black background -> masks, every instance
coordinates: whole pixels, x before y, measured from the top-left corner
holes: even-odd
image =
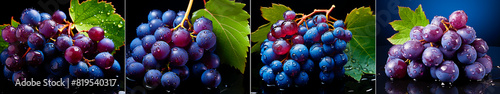
[[[67,19],[65,20],[71,21],[71,17],[69,15],[70,0],[5,0],[0,4],[0,8],[2,11],[0,17],[0,24],[10,24],[11,17],[14,17],[14,20],[20,22],[21,13],[27,8],[32,8],[38,10],[40,13],[45,12],[51,14],[56,10],[60,10],[66,13]],[[7,81],[3,75],[3,65],[2,67],[2,73],[0,81],[0,93],[8,93],[6,94],[15,93],[17,94],[22,93],[34,93],[49,92],[57,94],[62,93],[66,94],[69,93],[91,93],[95,92],[100,93],[105,93],[118,92],[118,90],[123,91],[124,79],[120,79],[125,75],[120,75],[119,79],[116,84],[121,84],[119,88],[92,87],[82,87],[78,89],[78,91],[73,90],[69,90],[63,89],[59,87],[54,88],[42,87],[13,87],[12,81]],[[120,14],[123,18],[124,12],[124,0],[104,0],[109,2],[113,5],[116,10],[116,13]],[[122,46],[113,56],[122,66],[122,73],[124,73],[124,47]],[[80,3],[84,1],[85,0],[80,0]],[[101,1],[103,0],[98,0]]]
[[[314,9],[329,9],[333,5],[337,6],[329,15],[337,19],[345,19],[346,15],[351,12],[352,9],[358,8],[362,6],[369,7],[374,11],[375,9],[375,0],[252,0],[251,7],[251,24],[252,32],[258,29],[258,27],[265,24],[270,22],[265,20],[262,16],[261,7],[271,7],[273,2],[274,3],[282,4],[291,8],[294,12],[307,14],[312,13]],[[371,88],[372,93],[375,83],[372,81],[361,81],[361,84],[349,77],[345,77],[347,81],[338,81],[334,82],[335,86],[321,86],[318,81],[312,81],[318,83],[309,84],[304,88],[295,89],[293,88],[288,90],[282,91],[276,90],[279,88],[271,87],[266,87],[265,83],[259,75],[259,71],[263,64],[261,61],[260,51],[251,54],[251,61],[252,81],[251,88],[252,92],[263,93],[271,93],[275,92],[288,93],[298,93],[296,92],[305,93],[337,93],[352,92],[344,89],[353,89],[353,93],[367,93],[366,90]],[[363,78],[371,79],[376,78],[372,75],[368,76],[363,76]],[[253,46],[256,43],[252,43]],[[364,85],[370,85],[368,86],[362,86]],[[350,87],[346,88],[344,86]]]

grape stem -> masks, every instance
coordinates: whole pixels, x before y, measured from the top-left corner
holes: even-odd
[[[89,63],[91,62],[94,62],[96,60],[94,59],[90,60],[85,58],[84,56],[83,58],[85,62],[86,63],[87,63],[89,67],[93,66]]]
[[[329,18],[330,19],[336,20],[336,19],[330,16],[329,15],[331,11],[335,8],[335,5],[332,5],[330,9],[326,10],[328,9],[316,9],[311,13],[307,15],[302,16],[302,18],[300,18],[300,20],[297,25],[300,26],[304,21],[306,19],[317,13],[324,12],[325,12],[328,18],[326,19],[327,23]]]
[[[186,20],[187,20],[192,6],[193,2],[193,0],[190,0],[190,1],[185,14],[183,19],[179,25],[177,25],[174,29],[175,31],[178,27],[182,27],[185,28],[183,25]],[[189,22],[188,20],[188,24],[191,24]]]
[[[22,57],[23,59],[31,49],[31,48],[30,46]]]

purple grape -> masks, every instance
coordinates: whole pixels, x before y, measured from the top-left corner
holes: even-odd
[[[471,27],[469,26],[467,26],[461,29],[457,30],[457,33],[461,36],[463,44],[469,44],[473,43],[476,38],[476,34],[475,30]]]
[[[58,23],[62,23],[60,24],[65,23],[66,19],[66,15],[63,11],[57,10],[57,12],[56,10],[52,16],[52,19]]]
[[[107,38],[104,38],[98,42],[97,47],[99,52],[113,52],[115,47],[113,42],[112,40]]]
[[[8,57],[5,61],[7,68],[12,71],[17,71],[22,69],[22,65],[23,67],[25,63],[23,59],[21,59],[23,58],[17,55],[12,55]]]
[[[204,53],[204,49],[199,47],[197,43],[193,43],[189,46],[188,51],[190,60],[196,61],[201,59]]]
[[[151,69],[153,70],[148,70],[144,77],[144,79],[143,79],[147,86],[152,87],[156,87],[161,83],[160,79],[161,81],[161,74],[162,76],[161,72],[155,69]]]
[[[150,35],[153,35],[156,30],[160,27],[164,26],[164,24],[161,19],[154,19],[149,21],[150,29]]]
[[[74,45],[79,47],[80,48],[81,48],[84,53],[89,53],[90,48],[95,45],[93,43],[92,40],[88,37],[82,37],[77,39],[76,39],[74,43]]]
[[[269,34],[268,32],[267,39],[270,41],[276,41],[276,38],[272,35],[274,34],[270,32]]]
[[[283,16],[285,20],[293,20],[295,18],[296,14],[295,12],[291,10],[288,10],[284,12]]]
[[[452,30],[450,30],[444,34],[441,40],[441,44],[443,47],[445,49],[449,51],[454,51],[459,49],[462,44],[462,39],[459,34],[458,34],[454,31]]]
[[[3,70],[3,74],[6,79],[7,77],[8,82],[9,81],[13,80],[11,79],[14,72],[15,71],[11,71],[11,70],[6,67],[8,66],[4,66]]]
[[[23,24],[38,25],[41,20],[41,17],[38,11],[34,9],[28,8],[30,9],[26,9],[23,11],[20,20],[21,18],[21,23]]]
[[[203,63],[197,63],[193,65],[192,66],[191,71],[195,78],[201,78],[202,73],[208,69]],[[260,73],[261,75],[262,77],[262,73]],[[261,70],[262,72],[262,69]]]
[[[106,52],[102,52],[100,53],[95,57],[95,61],[96,65],[103,69],[111,69],[109,68],[113,65],[114,61],[114,58],[110,53]]]
[[[406,76],[407,72],[406,69],[407,71],[407,66],[405,62],[403,60],[399,59],[392,59],[392,60],[387,62],[384,68],[385,70],[386,76],[390,77],[391,78],[402,78]]]
[[[468,18],[467,14],[462,10],[456,10],[458,11],[454,11],[449,17],[449,19],[450,25],[454,27],[455,28],[459,29],[465,26],[467,22]]]
[[[44,21],[40,24],[39,29],[38,29],[41,34],[44,35],[45,38],[49,38],[53,36],[58,32],[58,28],[56,28],[57,25],[55,21],[51,20],[46,20]]]
[[[150,52],[153,45],[156,41],[155,36],[151,35],[147,35],[143,37],[142,40],[142,47],[143,47],[145,51],[149,53]]]
[[[476,38],[472,44],[471,45],[475,48],[478,53],[485,53],[489,50],[489,46],[487,45],[486,41],[481,38]],[[479,57],[481,57],[480,55]]]
[[[218,55],[211,53],[207,53],[202,59],[202,61],[207,68],[210,69],[214,69],[219,67],[220,63],[220,59]]]
[[[417,40],[410,40],[406,42],[403,45],[403,47],[401,51],[403,52],[403,56],[408,59],[412,60],[416,60],[420,58],[421,58],[422,54],[422,53],[424,50],[425,49],[421,43]]]
[[[284,34],[289,35],[293,35],[297,33],[299,28],[296,22],[292,20],[288,20],[284,21],[281,25],[281,29],[283,33],[284,31]]]
[[[186,47],[190,42],[191,44],[191,37],[187,30],[185,29],[178,29],[173,32],[173,36],[171,38],[173,39],[171,39],[175,46],[180,47]],[[199,38],[198,36],[197,39]]]
[[[486,56],[477,59],[476,62],[478,62],[482,64],[485,68],[485,73],[487,74],[491,72],[492,68],[493,64],[492,66],[493,63],[491,57],[487,55],[484,55]]]
[[[423,38],[423,33],[422,32],[424,27],[422,26],[416,26],[412,28],[410,32],[410,37],[411,39],[422,40]]]
[[[28,38],[27,43],[28,41],[28,46],[33,49],[42,49],[44,44],[45,44],[45,38],[39,33],[31,33]]]
[[[433,25],[440,27],[442,31],[446,31],[446,28],[444,24],[442,23],[444,22],[448,22],[448,19],[442,16],[434,16],[434,17],[431,22],[430,24]]]
[[[222,78],[220,74],[217,70],[213,69],[209,69],[207,70],[202,74],[201,79],[202,83],[207,86],[211,88],[215,88],[216,87],[220,84],[221,80],[221,78]]]
[[[171,42],[172,33],[170,29],[166,27],[160,27],[155,31],[154,35],[156,40],[159,41]]]
[[[170,54],[169,61],[170,59],[170,65],[177,66],[183,66],[188,62],[189,56],[188,58],[188,54],[183,48],[175,47],[171,49]]]
[[[436,68],[437,69],[435,74],[439,80],[441,80],[443,82],[453,82],[458,78],[459,74],[459,69],[457,65],[452,61],[444,61],[443,63]]]
[[[429,47],[425,49],[422,55],[422,61],[424,65],[425,63],[425,66],[430,67],[438,66],[443,60],[443,55],[439,49],[435,47]]]
[[[292,43],[295,44],[304,44],[304,38],[300,35],[294,35],[292,39]]]
[[[411,61],[409,65],[407,67],[407,72],[409,76],[410,77],[415,79],[419,79],[424,78],[427,74],[428,72],[429,74],[429,68],[424,65],[425,64],[421,62],[416,60],[412,60],[414,61]]]
[[[470,45],[462,45],[462,46],[457,52],[457,57],[458,59],[461,63],[469,65],[470,64],[474,63],[475,60],[476,62],[477,57],[477,53],[474,47]]]
[[[29,65],[33,66],[37,66],[41,64],[42,64],[42,63],[44,60],[44,56],[43,52],[39,50],[34,50],[36,51],[30,51],[27,53],[25,59],[26,57],[26,61]]]
[[[422,31],[423,36],[421,37],[428,42],[437,42],[441,39],[443,35],[443,31],[437,26],[433,25],[428,25],[424,27]]]
[[[140,80],[140,78],[144,77],[146,71],[145,70],[144,66],[140,63],[134,62],[136,63],[132,63],[126,67],[126,69],[127,75],[126,73],[127,78],[133,79],[136,80]]]
[[[272,47],[275,54],[276,53],[278,55],[283,55],[289,52],[291,47],[290,48],[290,44],[286,41],[282,39],[279,39],[274,42]]]
[[[348,42],[352,39],[352,32],[349,30],[345,30],[344,33],[344,39],[347,43]]]
[[[284,31],[283,32],[281,27],[274,27],[276,28],[271,28],[271,31],[270,31],[274,37],[275,38],[281,38],[286,36],[286,34]]]
[[[15,28],[11,26],[8,26],[3,29],[2,30],[2,37],[5,41],[9,43],[13,43],[17,42],[16,34],[16,30]]]
[[[69,47],[73,45],[73,41],[72,38],[68,37],[68,35],[60,35],[57,39],[55,43],[56,44],[56,48],[60,51],[64,51]]]
[[[65,51],[64,55],[66,60],[71,64],[74,65],[78,63],[78,61],[80,61],[83,57],[83,52],[79,47],[75,46],[72,46],[68,47]]]
[[[21,24],[17,27],[16,31],[15,36],[16,37],[18,41],[20,41],[24,43],[25,42],[27,42],[28,38],[31,34],[32,33],[34,33],[34,29],[30,26],[25,24]]]
[[[104,37],[104,30],[102,28],[98,27],[91,27],[93,28],[89,29],[88,34],[90,39],[92,39],[94,41],[99,41],[103,39]]]
[[[207,30],[212,31],[213,28],[212,21],[204,17],[202,17],[197,19],[196,19],[194,23],[193,24],[193,30],[194,34],[197,34],[203,30]]]
[[[470,65],[465,66],[464,70],[466,75],[465,76],[471,80],[480,80],[484,78],[486,69],[485,68],[481,63],[477,62],[474,63]]]
[[[158,60],[163,60],[167,58],[170,52],[170,48],[169,44],[163,41],[158,41],[154,43],[151,49],[151,52],[154,57]]]
[[[388,52],[389,57],[392,57],[401,59],[405,59],[405,58],[402,53],[403,46],[401,45],[395,45],[391,47]]]
[[[215,46],[217,37],[216,36],[212,31],[205,30],[201,30],[203,31],[199,32],[196,38],[196,42],[200,48],[208,49],[213,47]]]
[[[433,79],[438,79],[436,75],[436,71],[438,66],[434,67],[430,67],[430,74]]]
[[[180,84],[180,78],[173,72],[166,72],[168,73],[164,73],[161,78],[161,83],[163,87],[169,90],[171,90],[177,88]]]
[[[146,52],[142,46],[136,46],[138,47],[134,48],[131,54],[135,61],[137,61],[141,62],[143,60],[143,56],[147,55],[146,54]]]
[[[190,74],[189,68],[186,66],[174,66],[170,67],[173,69],[171,71],[177,74],[182,81],[187,80]]]

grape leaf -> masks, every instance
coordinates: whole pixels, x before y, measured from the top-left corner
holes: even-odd
[[[204,9],[200,9],[194,12],[191,21],[193,22],[200,17],[204,17],[211,20],[213,23],[213,32],[216,34],[217,38],[216,54],[220,57],[222,63],[227,64],[238,69],[242,73],[244,73],[246,64],[247,53],[249,49],[250,45],[249,39],[248,35],[250,34],[250,28],[248,18],[249,20],[250,16],[243,8],[245,4],[227,0],[209,0],[206,4]]]
[[[13,17],[11,17],[11,24],[6,24],[0,25],[0,37],[2,36],[2,32],[4,31],[2,31],[5,27],[10,26],[17,27],[20,23],[16,21],[15,21]],[[8,41],[7,43],[3,38],[1,39],[0,40],[0,50],[6,49],[9,45]]]
[[[275,23],[279,20],[283,20],[284,19],[283,16],[282,16],[285,11],[290,10],[292,9],[284,5],[278,4],[274,4],[273,2],[272,7],[261,7],[262,15],[262,16],[265,20],[269,21],[269,23],[262,25],[255,31],[251,34],[251,40],[252,42],[256,42],[257,43],[253,45],[251,49],[251,53],[253,53],[259,51],[260,51],[260,46],[262,42],[266,39],[267,39],[267,35],[270,31],[270,29],[273,23]]]
[[[352,77],[358,81],[360,81],[362,75],[367,74],[375,74],[375,64],[376,66],[375,59],[375,16],[372,11],[370,7],[361,7],[352,10],[346,17],[345,22],[347,30],[350,30],[352,33],[352,38],[348,44],[348,50],[347,54],[350,58],[348,64],[345,65],[347,75]]]
[[[392,22],[389,23],[393,28],[396,31],[400,31],[389,38],[387,38],[388,41],[394,45],[400,44],[404,44],[406,41],[410,40],[410,38],[409,34],[412,28],[416,26],[427,26],[425,25],[429,24],[429,20],[426,17],[421,5],[419,5],[418,8],[415,9],[415,11],[413,11],[408,7],[404,7],[398,6],[399,12],[399,13],[401,20],[396,20]]]
[[[109,39],[113,40],[115,46],[115,50],[119,50],[122,45],[123,47],[125,41],[124,20],[119,14],[115,13],[115,10],[112,4],[104,1],[92,0],[85,1],[80,4],[78,0],[72,0],[71,3],[69,10],[70,16],[72,20],[74,23],[74,25],[78,31],[89,30],[90,28],[98,26],[102,28],[105,32],[105,37],[109,38]]]

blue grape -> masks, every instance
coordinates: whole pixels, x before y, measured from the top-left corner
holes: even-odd
[[[156,19],[160,19],[162,15],[162,11],[161,11],[157,9],[154,9],[150,11],[148,15],[148,21],[150,21]]]
[[[221,76],[219,72],[217,70],[213,69],[209,69],[207,70],[202,74],[201,79],[202,83],[207,86],[211,88],[215,88],[216,87],[220,84],[221,80]]]
[[[191,73],[195,78],[201,78],[201,76],[203,73],[204,72],[208,69],[203,63],[195,63],[193,66],[192,64]]]
[[[328,72],[332,71],[335,66],[335,62],[334,61],[331,57],[327,56],[323,58],[322,59],[319,63],[319,68],[322,69],[320,70],[324,72]]]
[[[412,60],[416,60],[420,58],[421,58],[422,54],[422,53],[424,50],[425,49],[421,43],[417,40],[410,40],[406,42],[403,45],[403,47],[401,51],[403,52],[403,56],[408,59]]]
[[[170,27],[174,27],[173,24],[173,22],[176,17],[176,13],[175,12],[171,10],[168,10],[164,12],[161,19],[162,19],[162,21],[164,24],[169,26]]]
[[[309,28],[309,29],[313,27],[315,27],[314,21],[311,19],[310,19],[305,22],[307,22],[306,26],[307,24],[307,28]]]
[[[66,74],[69,66],[69,62],[68,64],[66,60],[65,61],[63,57],[57,57],[55,58],[51,61],[49,66],[50,68],[51,73],[54,75],[62,76],[63,74],[64,76],[65,72]]]
[[[424,65],[425,63],[425,66],[430,67],[438,66],[443,60],[443,55],[439,49],[435,47],[429,47],[427,48],[426,48],[422,54],[422,61]]]
[[[3,73],[5,78],[8,78],[6,79],[10,81],[12,77],[12,76],[14,73],[14,71],[11,71],[11,70],[6,67],[8,66],[4,66]]]
[[[442,30],[443,31],[447,30],[446,29],[445,24],[444,26],[443,22],[448,22],[448,19],[442,16],[434,16],[434,17],[431,22],[430,24],[433,25],[440,27]]]
[[[386,63],[385,68],[384,66],[386,76],[390,77],[391,78],[402,78],[406,76],[407,72],[406,69],[407,71],[407,65],[403,60],[399,59],[396,58],[391,60]]]
[[[176,16],[185,15],[186,12],[184,11],[180,11],[176,14],[178,15]]]
[[[134,49],[138,46],[142,46],[142,40],[138,39],[140,38],[135,38],[131,41],[130,45],[130,49]]]
[[[430,67],[430,74],[433,79],[438,79],[436,75],[436,71],[438,67],[438,66],[434,67]]]
[[[459,69],[457,65],[452,61],[444,61],[443,63],[436,68],[437,69],[435,74],[440,81],[445,82],[453,82],[458,78],[459,74]]]
[[[300,70],[300,64],[297,62],[293,60],[289,59],[288,61],[287,59],[283,65],[283,72],[285,72],[285,74],[291,77],[296,77],[298,74]]]
[[[118,77],[119,74],[120,76],[121,70],[121,66],[117,60],[115,59],[113,64],[110,69],[104,70],[106,73],[106,75]]]
[[[416,26],[412,28],[410,32],[410,39],[422,40],[423,38],[423,28],[425,27],[421,26]]]
[[[212,21],[211,21],[208,19],[204,17],[203,17],[196,19],[194,23],[193,21],[193,30],[194,34],[197,34],[203,30],[207,30],[212,31],[213,27],[212,25]]]
[[[16,71],[18,72],[14,72],[12,75],[12,81],[15,85],[16,82],[21,82],[22,81],[29,80],[26,78],[29,78],[27,73],[24,71]]]
[[[332,32],[325,32],[321,37],[321,41],[325,44],[334,44],[335,42],[335,38]]]
[[[438,26],[432,25],[428,25],[424,27],[422,31],[423,36],[421,37],[428,42],[437,42],[441,39],[443,35],[443,31]]]
[[[57,39],[55,43],[56,47],[59,51],[64,51],[69,47],[73,45],[73,43],[72,38],[71,38],[66,35],[60,35]]]
[[[133,57],[128,57],[126,60],[126,66],[130,65],[132,63],[136,62]]]
[[[151,48],[156,41],[155,36],[151,35],[147,35],[143,37],[142,40],[142,46],[146,52],[149,52],[147,53],[151,52]]]
[[[157,87],[161,82],[161,78],[162,74],[161,72],[155,69],[151,69],[153,70],[148,70],[144,77],[144,79],[143,79],[147,86],[153,87]]]
[[[89,67],[88,67],[87,63],[83,62],[84,61],[79,61],[78,64],[72,65],[69,66],[69,69],[70,75],[75,77],[80,78],[86,77],[86,75],[87,75],[89,71]]]
[[[309,55],[309,51],[305,45],[301,44],[296,44],[291,48],[290,53],[290,57],[294,60],[298,62],[306,61],[308,59]]]
[[[213,53],[207,53],[209,54],[205,54],[205,56],[203,56],[202,60],[205,65],[208,69],[218,68],[220,64],[220,60],[219,56]]]
[[[58,32],[58,28],[53,28],[57,26],[56,22],[52,20],[46,20],[44,21],[40,24],[39,29],[38,29],[41,34],[44,35],[45,38],[49,38],[53,36]]]
[[[300,73],[297,77],[297,78],[294,79],[294,83],[297,85],[302,87],[307,85],[308,81],[309,81],[309,77],[307,73],[303,71],[301,72]]]
[[[172,33],[170,29],[166,27],[160,27],[157,29],[156,30],[154,34],[156,40],[159,41],[171,42]],[[133,41],[132,42],[133,44]]]
[[[15,28],[11,26],[8,26],[3,29],[2,30],[2,37],[4,40],[5,41],[9,43],[13,43],[17,42],[16,33],[16,32]]]
[[[314,28],[310,28],[306,33],[304,36],[305,44],[307,45],[311,45],[315,42],[319,42],[321,38],[321,34],[320,36],[319,32],[316,27],[312,27]]]
[[[132,63],[126,67],[127,77],[131,79],[138,80],[142,77],[144,77],[145,73],[146,72],[143,64],[135,62],[136,63]]]
[[[316,23],[314,24],[325,23],[327,18],[326,17],[324,14],[318,14],[320,15],[316,15],[313,17],[313,21]]]
[[[272,49],[272,44],[273,46],[274,41],[265,41],[267,42],[263,42],[260,47],[261,49],[261,53],[267,50],[268,49]]]
[[[174,66],[183,66],[187,63],[189,58],[188,57],[188,53],[182,48],[175,47],[171,49],[170,54],[169,61],[170,59],[170,64]]]
[[[334,27],[335,28],[339,28],[337,27],[343,28],[344,26],[344,21],[342,20],[338,20],[336,21],[335,21],[333,25]]]
[[[30,9],[26,9],[23,11],[20,20],[21,18],[21,23],[23,24],[38,25],[38,24],[41,20],[41,17],[38,11],[34,9],[28,8]]]
[[[182,15],[176,15],[178,16],[174,19],[173,26],[174,27],[175,27],[181,24],[181,22],[183,19],[185,15],[184,14]],[[187,28],[188,26],[189,28],[188,21],[190,20],[185,20],[183,26]],[[182,12],[177,12],[180,13]]]
[[[201,30],[203,31],[199,32],[198,36],[197,34],[196,42],[201,48],[208,49],[214,47],[216,43],[216,36],[213,32],[206,30]]]
[[[146,51],[144,50],[142,46],[136,46],[138,47],[134,48],[131,54],[135,61],[142,61],[143,60],[143,56],[147,55],[146,54]]]
[[[328,31],[329,27],[328,24],[324,23],[318,23],[317,26],[317,28],[319,32],[319,34],[323,35],[324,32]]]
[[[459,29],[465,26],[467,22],[468,18],[467,14],[462,10],[456,10],[458,11],[454,11],[449,17],[449,19],[450,25],[458,29]]]
[[[97,66],[93,66],[89,67],[89,70],[88,75],[90,79],[97,79],[104,78],[104,74],[102,70]]]
[[[304,36],[304,35],[307,31],[308,30],[307,27],[306,27],[302,25],[300,26],[299,27],[298,34]]]
[[[21,24],[16,28],[16,32],[15,35],[18,41],[21,41],[23,43],[27,42],[29,37],[32,34],[30,33],[34,33],[34,29],[30,26],[25,24]]]
[[[171,38],[173,39],[171,39],[174,45],[174,46],[181,47],[186,47],[190,42],[191,44],[191,40],[192,40],[190,35],[186,29],[178,29],[173,32],[173,36]],[[200,44],[198,45],[201,47],[203,47]],[[199,38],[198,36],[197,39]],[[198,40],[197,41],[198,43]]]
[[[53,19],[51,18],[52,16],[50,14],[46,13],[40,13],[41,19],[41,21],[49,20]]]
[[[154,56],[150,53],[146,55],[143,57],[143,58],[142,62],[146,70],[151,69],[158,69],[159,67],[159,65]]]
[[[262,51],[261,61],[266,65],[270,64],[271,62],[277,59],[278,59],[279,56],[278,55],[274,53],[273,49],[269,49],[265,50],[263,53]]]
[[[335,79],[342,79],[343,78],[345,74],[345,70],[344,67],[340,67],[342,68],[337,68],[333,70],[335,76],[333,76],[337,78]]]
[[[179,66],[175,67],[172,67],[172,70],[171,71],[177,74],[182,81],[187,80],[190,74],[189,68],[186,66]]]
[[[314,67],[315,63],[310,59],[308,59],[308,60],[304,62],[305,63],[301,65],[301,70],[302,70],[308,73],[312,73],[314,71]]]
[[[262,75],[262,79],[268,84],[273,84],[277,81],[275,80],[276,76],[274,73],[274,72],[271,68],[267,68],[263,70]]]
[[[347,45],[346,41],[338,39],[337,41],[336,39],[335,46],[336,47],[334,47],[336,51],[344,51],[345,50]]]
[[[269,63],[270,68],[274,71],[272,72],[279,72],[283,71],[283,63],[282,65],[281,61],[277,60],[274,60],[270,65]]]
[[[441,40],[441,44],[443,48],[449,51],[455,51],[459,49],[462,44],[462,39],[458,33],[452,30],[450,30],[444,34]]]
[[[144,37],[144,36],[153,34],[154,33],[150,32],[150,27],[148,23],[143,23],[137,27],[136,32],[137,36],[140,38]]]
[[[28,40],[27,41],[29,47],[33,49],[42,49],[45,43],[45,38],[39,33],[31,33],[29,36]]]
[[[160,27],[164,26],[164,24],[161,19],[154,19],[150,21],[149,20],[150,29],[150,33],[151,35],[154,34],[155,31]]]
[[[309,53],[312,60],[316,61],[320,61],[322,57],[323,57],[325,56],[322,45],[318,43],[313,45],[312,45],[309,50]]]
[[[407,67],[407,72],[409,76],[410,77],[416,79],[420,79],[426,76],[428,72],[429,68],[424,65],[421,61],[420,61],[415,60],[411,61],[409,65]]]
[[[115,47],[115,46],[112,40],[107,38],[104,38],[97,43],[97,48],[99,52],[113,52]]]
[[[335,28],[333,32],[332,32],[334,37],[339,38],[343,37],[345,33],[343,32],[346,31],[342,28]]]
[[[457,54],[457,57],[460,62],[464,64],[470,64],[474,63],[475,60],[476,62],[477,57],[477,53],[474,47],[470,45],[462,45],[462,47],[458,50],[456,54]]]
[[[44,60],[44,56],[42,51],[38,50],[33,50],[35,51],[30,51],[26,54],[25,58],[27,63],[32,66],[37,66],[41,64],[42,64],[42,63]]]
[[[49,57],[55,55],[58,51],[56,48],[54,43],[48,43],[44,44],[44,46],[42,50],[42,52],[43,52],[45,56]]]
[[[291,81],[294,81],[290,78],[289,77],[285,72],[281,72],[277,75],[276,76],[275,80],[278,87],[283,88],[287,88],[291,86],[293,82]]]
[[[457,32],[461,37],[462,39],[462,43],[465,44],[471,44],[476,38],[476,34],[475,30],[471,27],[469,26],[467,26],[461,29],[458,29]]]
[[[0,57],[0,61],[3,63],[0,65],[5,65],[5,61],[9,56],[8,51],[9,50],[5,49],[1,52]]]
[[[321,71],[319,75],[319,77],[322,83],[324,84],[328,84],[332,83],[335,77],[335,76],[334,72],[327,72]]]
[[[464,70],[465,70],[466,77],[470,79],[471,80],[480,80],[484,78],[485,76],[486,71],[484,70],[486,70],[484,66],[480,63],[478,62],[476,62],[470,65],[465,66]]]
[[[334,53],[336,51],[335,48],[335,44],[324,44],[322,45],[323,47],[324,53]]]
[[[156,41],[153,45],[151,49],[151,53],[154,57],[155,58],[158,60],[163,60],[167,58],[170,52],[170,48],[169,44],[163,41]]]
[[[175,89],[180,85],[180,78],[173,72],[166,72],[168,73],[164,73],[161,78],[161,83],[163,87],[170,90]]]
[[[335,62],[335,67],[339,68],[344,66],[348,61],[349,58],[348,58],[347,54],[346,54],[343,52],[339,53],[337,53],[333,58]]]

